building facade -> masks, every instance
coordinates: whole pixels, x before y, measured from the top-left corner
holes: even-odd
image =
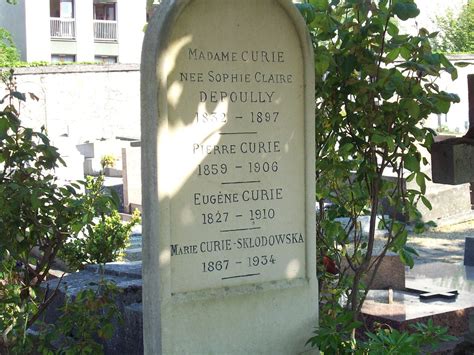
[[[93,62],[116,63],[139,63],[146,19],[146,0],[19,0],[16,5],[10,5],[4,1],[0,1],[0,27],[6,28],[12,35],[15,43],[21,55],[22,60],[30,62],[38,61],[57,62]]]

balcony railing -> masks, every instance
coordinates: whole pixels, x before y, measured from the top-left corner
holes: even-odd
[[[51,38],[60,39],[74,39],[76,35],[75,32],[75,19],[65,18],[50,18],[50,32]]]
[[[99,20],[94,20],[94,39],[98,41],[117,41],[117,21]]]

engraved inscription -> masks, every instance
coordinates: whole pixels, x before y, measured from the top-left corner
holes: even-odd
[[[193,42],[181,49],[174,68],[168,79],[168,91],[175,87],[179,96],[169,99],[170,113],[169,121],[171,126],[187,127],[192,133],[188,139],[179,143],[182,155],[176,163],[185,164],[188,172],[179,191],[171,201],[171,216],[172,220],[170,249],[173,293],[253,283],[301,278],[305,276],[305,242],[304,193],[305,189],[304,172],[303,74],[297,44],[275,49],[258,48],[221,49]]]

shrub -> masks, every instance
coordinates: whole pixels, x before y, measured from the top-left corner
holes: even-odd
[[[19,116],[21,102],[25,102],[27,98],[36,99],[34,94],[25,94],[18,91],[12,70],[0,75],[6,91],[0,102],[3,106],[0,110],[0,224],[2,228],[0,235],[0,281],[2,285],[0,307],[0,348],[12,348],[19,353],[27,353],[30,345],[27,331],[37,320],[51,302],[56,294],[57,290],[49,290],[44,294],[40,294],[40,286],[47,276],[57,256],[68,238],[77,237],[80,231],[92,229],[94,218],[99,214],[107,214],[117,202],[110,196],[98,193],[84,195],[80,189],[86,184],[82,182],[63,185],[59,183],[54,175],[54,169],[63,162],[56,148],[52,146],[43,129],[38,132],[30,128],[22,126]]]
[[[114,156],[110,155],[105,155],[101,158],[101,162],[102,169],[115,167],[114,166],[116,160]]]
[[[65,243],[65,247],[61,255],[67,263],[76,269],[80,269],[85,264],[100,264],[120,260],[123,256],[123,252],[128,245],[132,229],[136,225],[141,222],[139,210],[135,210],[129,222],[123,222],[119,213],[115,209],[109,214],[101,215],[95,225],[87,231],[84,231],[84,235],[71,238]]]
[[[115,300],[120,292],[116,285],[111,282],[102,281],[96,287],[80,291],[75,298],[67,298],[65,305],[60,308],[61,314],[57,322],[48,325],[44,324],[40,327],[38,348],[41,353],[46,355],[51,354],[101,354],[104,352],[102,341],[110,339],[113,335],[115,328],[115,323],[123,321]]]
[[[457,70],[444,55],[433,52],[430,42],[433,35],[422,29],[414,36],[399,33],[397,22],[416,17],[420,13],[413,0],[308,0],[298,6],[308,25],[315,53],[316,133],[316,196],[319,206],[317,221],[318,266],[322,304],[320,318],[332,317],[342,304],[342,315],[349,313],[347,327],[337,328],[332,334],[341,337],[350,350],[354,347],[356,326],[361,308],[372,280],[363,281],[370,270],[374,276],[388,250],[398,253],[403,263],[412,267],[416,251],[406,245],[408,236],[407,223],[399,219],[400,215],[415,225],[415,231],[424,231],[416,205],[420,203],[432,208],[425,196],[428,176],[422,171],[428,160],[420,154],[420,146],[429,150],[434,138],[434,131],[422,125],[430,113],[447,113],[452,102],[459,102],[458,96],[442,91],[435,82],[442,72],[448,72],[454,80],[457,76]],[[388,234],[378,256],[374,252],[376,230],[379,227],[387,230]],[[369,235],[363,235],[360,226],[360,216],[369,216]],[[416,187],[407,189],[403,179],[416,182]],[[331,275],[325,261],[332,262],[336,275]],[[388,170],[395,175],[395,180],[386,179],[384,175]],[[391,212],[383,211],[383,200],[389,205]],[[348,217],[343,224],[337,217]],[[319,333],[327,331],[322,323]],[[332,208],[325,208],[328,201]],[[325,338],[319,336],[317,343]]]

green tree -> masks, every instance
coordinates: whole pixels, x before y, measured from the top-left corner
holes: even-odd
[[[474,53],[474,0],[469,0],[462,8],[459,14],[455,14],[451,11],[448,11],[446,15],[436,17],[436,23],[440,30],[440,34],[433,42],[434,48],[439,51],[451,53],[456,52],[463,52]]]
[[[10,33],[4,28],[0,28],[0,67],[8,67],[19,61],[20,57],[17,49],[14,43]]]
[[[20,57],[17,49],[13,41],[11,34],[5,29],[0,26],[0,67],[8,67],[13,65],[14,63],[19,61]],[[6,0],[6,3],[14,5],[17,3],[17,0]]]
[[[400,33],[396,23],[418,16],[419,10],[413,0],[310,0],[298,5],[308,25],[313,43],[315,57],[316,129],[316,157],[317,199],[319,203],[317,234],[321,304],[320,312],[321,326],[317,333],[325,335],[313,339],[322,351],[329,353],[351,352],[355,345],[355,329],[360,326],[359,314],[371,283],[370,274],[374,275],[387,251],[397,252],[405,264],[413,267],[413,256],[417,252],[406,245],[408,235],[407,224],[398,217],[404,216],[415,225],[415,230],[422,231],[424,227],[416,207],[418,202],[432,207],[425,197],[427,177],[421,167],[428,162],[420,153],[420,146],[429,149],[435,133],[421,124],[432,113],[447,113],[451,103],[459,100],[458,96],[441,91],[436,82],[441,72],[449,72],[454,80],[458,72],[444,55],[433,53],[430,40],[434,36],[423,29],[415,36]],[[378,227],[386,229],[388,234],[379,253],[375,254],[375,234]],[[369,216],[369,233],[364,235],[360,227],[361,216]],[[398,179],[390,180],[383,177],[387,171],[393,172]],[[406,189],[405,180],[416,182],[417,188]],[[392,213],[384,215],[383,203],[389,204]],[[330,208],[324,207],[327,202],[333,203]],[[338,217],[346,217],[344,223]]]

